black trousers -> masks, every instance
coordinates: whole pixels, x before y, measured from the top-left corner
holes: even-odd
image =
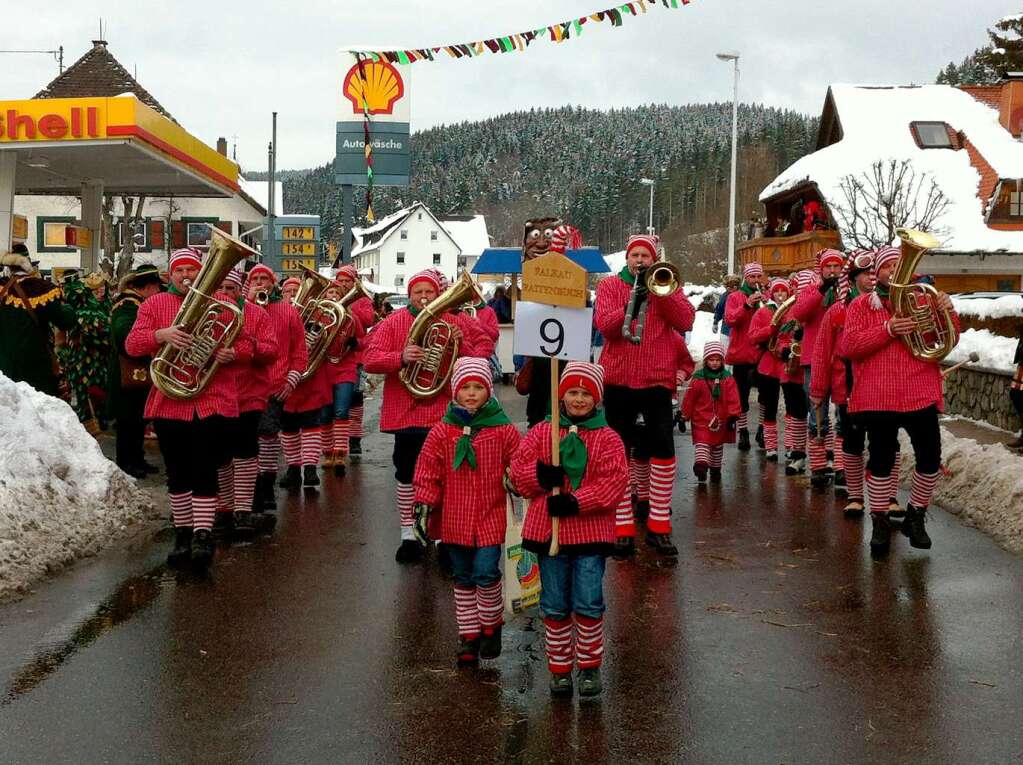
[[[781,382],[776,378],[756,372],[756,385],[758,392],[758,401],[764,408],[764,418],[765,422],[775,422],[777,419],[778,408],[781,388]]]
[[[248,459],[258,457],[258,442],[261,419],[264,412],[257,410],[242,413],[236,418],[227,419],[227,430],[230,435],[226,440],[226,446],[221,464],[225,464],[232,459]]]
[[[149,388],[138,390],[127,390],[123,389],[118,392],[118,403],[113,414],[117,420],[115,446],[115,462],[122,467],[139,466],[144,460],[145,419],[143,415]]]
[[[853,416],[849,414],[847,404],[837,406],[837,433],[843,440],[842,449],[843,453],[853,456],[862,456],[865,445],[866,432]]]
[[[1023,389],[1010,389],[1009,393],[1011,401],[1022,423],[1023,423]]]
[[[781,384],[782,391],[784,398],[787,413],[797,419],[806,419],[808,415],[808,404],[807,395],[802,384],[785,382]]]
[[[271,397],[268,402],[267,406],[261,414],[258,426],[258,435],[263,436],[275,436],[281,431],[281,423],[283,415],[283,402]]]
[[[296,433],[303,429],[318,427],[321,423],[321,411],[319,407],[315,409],[299,412],[291,412],[283,411],[281,417],[281,431],[287,433]]]
[[[227,418],[217,415],[202,419],[184,420],[154,419],[154,427],[166,468],[168,493],[175,494],[191,492],[194,496],[215,497],[218,491],[218,480],[217,473],[223,449],[222,444],[227,434]]]
[[[754,376],[756,373],[756,364],[734,364],[732,367],[732,373],[738,387],[741,407],[741,411],[746,414],[749,410],[749,401],[750,393],[755,384]]]
[[[869,441],[869,454],[867,468],[874,477],[882,478],[890,476],[898,449],[898,431],[903,428],[909,437],[913,448],[917,472],[928,474],[939,472],[941,461],[941,446],[938,411],[936,405],[924,409],[903,413],[878,411],[857,413],[854,417],[855,422],[863,428]]]
[[[654,387],[635,389],[623,386],[608,385],[605,389],[604,398],[606,415],[609,426],[617,432],[623,441],[627,452],[641,445],[642,454],[651,458],[670,459],[674,457],[672,397],[672,391],[662,387]],[[644,426],[636,426],[639,413],[643,415]]]
[[[409,428],[394,432],[395,439],[392,459],[395,470],[395,478],[399,483],[412,484],[417,458],[422,449],[429,432],[429,428]]]

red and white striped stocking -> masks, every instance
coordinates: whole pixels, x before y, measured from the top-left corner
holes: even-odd
[[[836,442],[834,430],[829,430],[824,438],[824,442],[826,450],[830,452],[835,453],[836,446]]]
[[[598,668],[601,664],[604,651],[603,630],[603,617],[592,618],[578,614],[574,614],[576,641],[576,652],[579,669]]]
[[[192,495],[190,491],[183,493],[171,493],[168,495],[173,517],[173,524],[175,528],[190,528],[192,525]]]
[[[281,451],[280,442],[277,436],[259,436],[259,472],[277,474]]]
[[[574,664],[573,630],[573,623],[571,617],[562,621],[544,617],[545,633],[545,646],[549,671],[555,674],[562,674],[571,672]]]
[[[867,491],[869,507],[870,512],[887,513],[889,510],[889,495],[888,491],[889,481],[888,477],[876,477],[871,474],[866,476]]]
[[[864,497],[864,472],[865,460],[863,455],[856,455],[844,454],[844,460],[847,491],[848,498],[862,500]]]
[[[627,487],[616,507],[615,520],[616,518],[616,536],[621,537],[635,537],[635,525],[630,491]]]
[[[475,587],[466,587],[455,584],[454,593],[456,620],[459,637],[476,638],[480,635],[481,627],[477,603],[477,593]]]
[[[748,429],[748,412],[742,412],[739,417],[737,425],[738,429]]]
[[[492,628],[503,624],[503,616],[504,606],[502,586],[502,580],[498,579],[495,583],[485,586],[476,586],[476,600],[479,617],[479,623],[483,629]]]
[[[235,500],[234,469],[233,462],[230,461],[218,468],[218,483],[217,512],[232,512],[234,508]]]
[[[301,432],[301,465],[317,465],[320,459],[322,438],[322,429],[318,426],[310,428],[303,428]]]
[[[350,420],[335,420],[333,423],[333,448],[339,450],[345,454],[349,452],[349,442]]]
[[[926,509],[929,505],[932,499],[935,488],[940,475],[940,471],[929,474],[924,474],[914,470],[912,479],[909,503],[917,508]]]
[[[331,422],[323,425],[319,428],[321,441],[321,448],[322,454],[327,455],[332,454],[334,447],[334,433]]]
[[[897,500],[900,483],[902,456],[900,450],[895,453],[895,458],[888,487],[888,495],[889,499]]]
[[[709,447],[710,452],[709,457],[709,464],[711,468],[720,469],[722,465],[723,449],[723,444],[716,444]]]
[[[784,447],[787,452],[795,451],[794,442],[794,433],[795,423],[797,422],[796,418],[786,414],[784,418],[785,425],[784,436]]]
[[[257,458],[234,459],[234,485],[235,502],[234,509],[236,513],[242,513],[251,512],[252,508],[258,469],[258,462]]]
[[[676,457],[666,459],[660,458],[650,458],[650,511],[647,523],[647,530],[654,533],[671,533],[671,522],[670,518],[672,497],[676,470]]]
[[[709,444],[700,442],[694,442],[695,460],[694,459],[696,465],[702,464],[706,466],[710,466],[711,452],[711,448]]]
[[[350,412],[351,423],[350,436],[356,438],[362,438],[364,434],[363,431],[363,424],[364,408],[362,404],[357,406],[353,406]]]
[[[290,467],[295,466],[300,466],[302,463],[302,445],[301,434],[298,432],[292,433],[282,432],[280,435],[280,441],[283,451],[286,464]]]
[[[843,451],[844,441],[843,437],[836,435],[834,438],[834,459],[833,466],[835,471],[845,471],[845,456]]]
[[[396,502],[399,516],[401,535],[401,540],[414,540],[415,536],[413,531],[414,521],[413,509],[414,497],[414,489],[412,485],[399,482],[396,489]]]
[[[778,436],[777,421],[773,422],[764,422],[764,429],[765,449],[773,451],[777,451],[778,447]]]
[[[808,427],[805,419],[786,416],[786,431],[791,430],[791,450],[797,452],[806,454],[808,443]],[[826,454],[825,456],[825,465],[826,463]]]
[[[217,497],[205,497],[193,495],[192,502],[192,525],[195,530],[212,530],[216,513],[217,501]]]
[[[817,471],[824,470],[827,466],[826,448],[824,444],[814,438],[809,441],[808,447],[809,461],[811,471]]]

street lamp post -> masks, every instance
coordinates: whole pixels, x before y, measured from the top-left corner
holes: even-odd
[[[732,61],[734,68],[733,102],[732,117],[731,152],[730,195],[728,239],[728,273],[735,273],[735,223],[736,189],[737,147],[737,106],[739,71],[738,62],[740,54],[736,51],[715,54],[717,58],[724,61]]]
[[[652,236],[654,235],[653,214],[654,190],[655,180],[648,178],[640,178],[640,183],[650,187],[649,206],[648,235]]]

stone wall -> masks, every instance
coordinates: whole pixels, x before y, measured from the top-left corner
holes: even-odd
[[[986,422],[1000,428],[1011,431],[1020,430],[1020,420],[1011,403],[1008,394],[1011,378],[1008,374],[975,367],[962,367],[945,378],[945,402],[947,414],[959,415]]]

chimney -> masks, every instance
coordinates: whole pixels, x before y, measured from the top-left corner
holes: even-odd
[[[218,153],[225,157],[227,156],[227,143],[226,138],[222,137],[218,137],[216,147]]]
[[[1015,138],[1020,138],[1023,127],[1023,72],[1005,72],[1000,82],[1001,90],[999,108],[1000,122]]]

